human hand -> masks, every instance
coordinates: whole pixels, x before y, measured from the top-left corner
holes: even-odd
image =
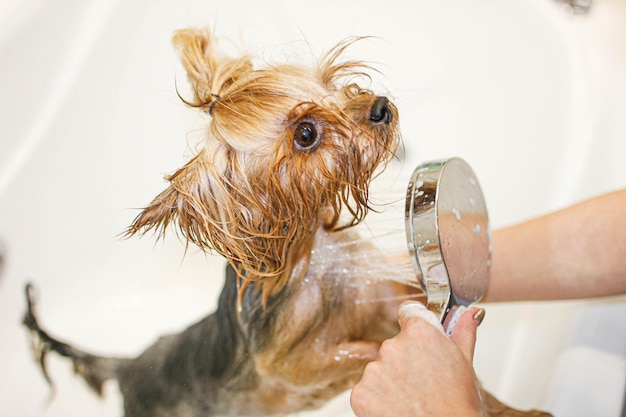
[[[443,329],[436,316],[420,303],[414,302],[404,302],[399,311],[400,334],[382,343],[377,359],[367,365],[361,379],[352,390],[351,405],[357,417],[418,416],[432,415],[441,416],[480,416],[481,405],[479,392],[472,364],[477,328],[484,315],[484,310],[473,307],[466,310],[459,319],[450,337],[445,336]]]

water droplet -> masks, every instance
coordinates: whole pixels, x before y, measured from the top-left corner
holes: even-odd
[[[461,220],[461,215],[459,211],[455,208],[454,209],[453,207],[452,212],[459,223]]]
[[[481,230],[480,226],[481,225],[477,223],[474,228],[473,231],[475,234],[479,234]]]
[[[469,198],[469,203],[471,207],[475,207],[476,203],[476,200],[472,197]]]

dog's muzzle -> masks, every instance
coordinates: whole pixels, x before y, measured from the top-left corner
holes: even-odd
[[[391,110],[389,106],[389,101],[385,96],[381,96],[376,98],[371,108],[369,120],[374,124],[381,124],[388,123],[391,118]]]

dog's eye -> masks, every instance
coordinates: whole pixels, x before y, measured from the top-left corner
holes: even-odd
[[[319,141],[319,136],[316,128],[314,124],[310,122],[301,122],[295,128],[293,137],[295,146],[299,149],[304,150],[309,150],[314,149],[318,145]]]

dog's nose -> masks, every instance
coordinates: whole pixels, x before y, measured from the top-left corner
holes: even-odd
[[[391,117],[391,110],[389,106],[389,101],[385,96],[381,96],[376,98],[371,108],[369,121],[376,124],[388,123]]]

